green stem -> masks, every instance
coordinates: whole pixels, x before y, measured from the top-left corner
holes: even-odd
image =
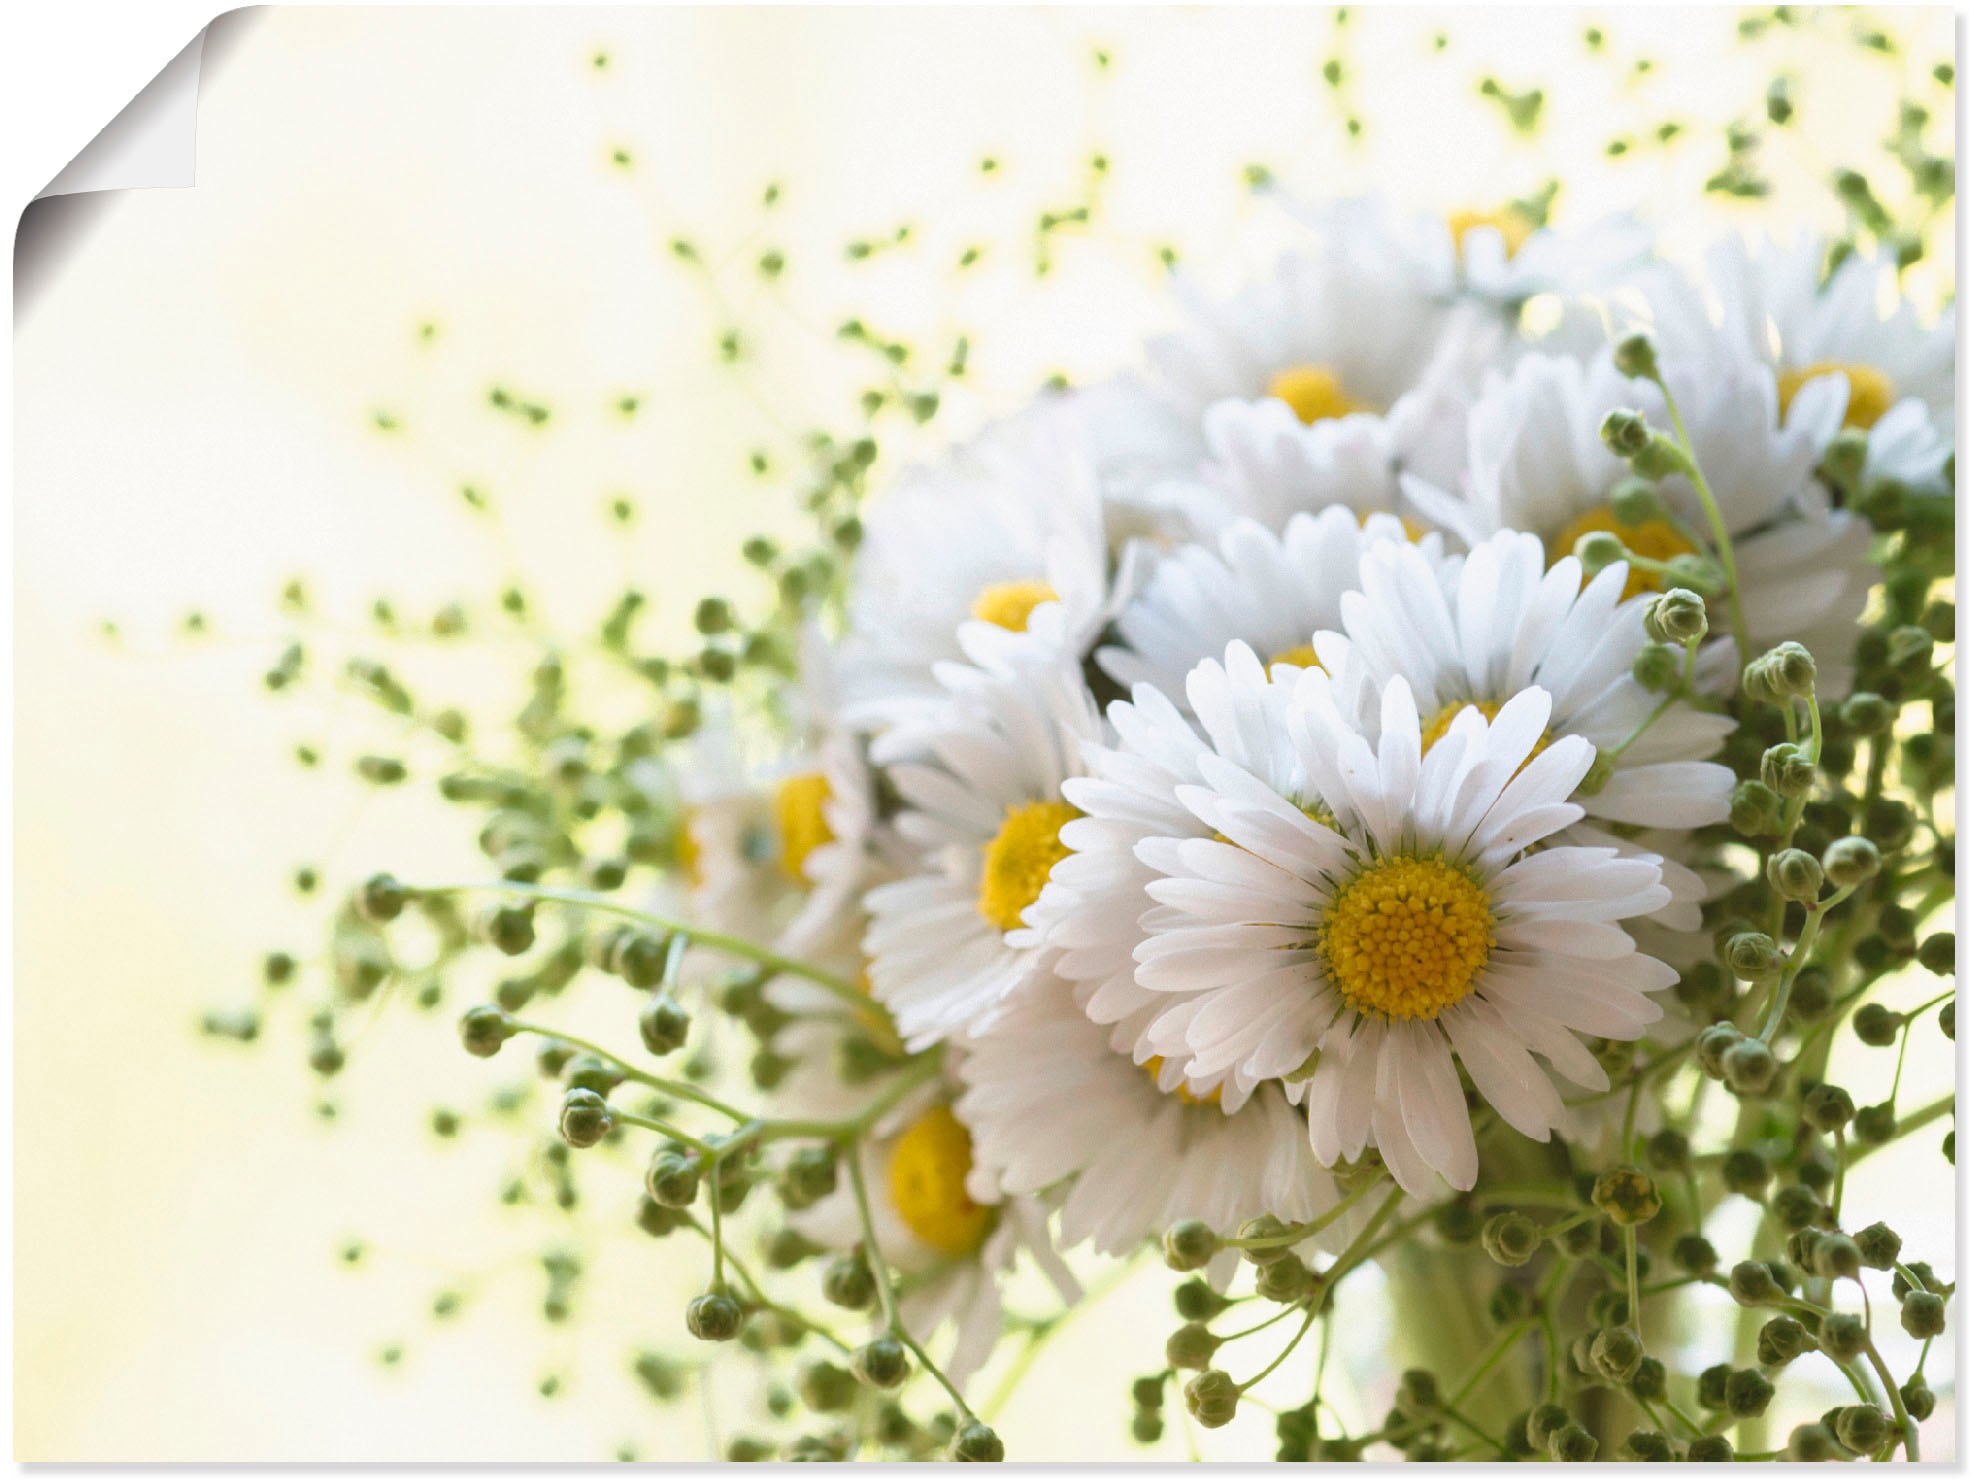
[[[1655,370],[1652,378],[1664,397],[1672,427],[1677,439],[1687,475],[1699,500],[1716,548],[1725,582],[1733,634],[1743,668],[1753,657],[1752,645],[1741,601],[1741,589],[1734,558],[1733,545],[1717,500],[1700,467],[1677,403],[1662,375]]]
[[[578,1051],[590,1054],[624,1073],[626,1078],[669,1095],[695,1103],[742,1123],[750,1119],[745,1113],[684,1082],[654,1075],[638,1068],[597,1044],[553,1028],[517,1019],[510,1019],[510,1025],[517,1033],[529,1033],[565,1044]]]

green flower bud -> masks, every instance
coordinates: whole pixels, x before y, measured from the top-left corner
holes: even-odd
[[[1786,702],[1786,698],[1777,687],[1772,665],[1765,654],[1752,660],[1743,667],[1741,675],[1741,687],[1743,695],[1752,702],[1779,705]]]
[[[1742,1040],[1745,1035],[1731,1023],[1716,1023],[1703,1030],[1696,1039],[1696,1051],[1702,1070],[1711,1078],[1719,1079],[1725,1076],[1724,1057],[1727,1051]]]
[[[1725,950],[1726,965],[1736,978],[1746,981],[1759,981],[1778,974],[1786,959],[1773,937],[1758,931],[1742,931],[1730,937]]]
[[[1953,1040],[1955,1035],[1955,1005],[1954,1001],[1949,1001],[1941,1009],[1937,1017],[1938,1023],[1942,1032],[1949,1040]]]
[[[1742,1097],[1759,1097],[1767,1093],[1776,1079],[1779,1067],[1771,1049],[1758,1039],[1743,1038],[1721,1057],[1725,1081],[1731,1092]]]
[[[677,1050],[686,1042],[691,1020],[689,1013],[670,994],[660,993],[653,996],[639,1015],[638,1024],[641,1039],[646,1050],[653,1055],[661,1057]]]
[[[852,1369],[856,1377],[867,1386],[882,1390],[897,1388],[909,1376],[911,1368],[910,1359],[903,1345],[892,1337],[878,1337],[857,1348],[852,1355]]]
[[[1673,1262],[1683,1271],[1693,1274],[1709,1274],[1718,1266],[1718,1254],[1711,1242],[1700,1234],[1685,1234],[1676,1239],[1672,1251]]]
[[[1675,587],[1656,598],[1647,609],[1645,620],[1647,634],[1655,641],[1678,644],[1697,643],[1707,635],[1708,627],[1706,603],[1698,593],[1688,589]]]
[[[1887,1102],[1859,1108],[1850,1132],[1864,1145],[1882,1145],[1897,1135],[1897,1121],[1893,1104]]]
[[[1708,1435],[1694,1438],[1687,1447],[1686,1457],[1689,1462],[1724,1463],[1732,1461],[1735,1457],[1731,1440],[1724,1436]]]
[[[1187,1382],[1184,1391],[1187,1410],[1194,1419],[1206,1428],[1222,1427],[1233,1419],[1238,1405],[1239,1390],[1231,1377],[1224,1371],[1209,1369],[1198,1374]]]
[[[1667,1375],[1665,1365],[1659,1359],[1644,1356],[1625,1385],[1633,1396],[1649,1401],[1658,1401],[1667,1394]]]
[[[1633,660],[1632,673],[1634,681],[1649,691],[1657,693],[1667,692],[1677,684],[1683,672],[1683,657],[1672,648],[1658,643],[1650,643],[1641,648]]]
[[[1606,1327],[1597,1334],[1591,1345],[1591,1367],[1601,1376],[1613,1382],[1627,1382],[1637,1370],[1645,1355],[1644,1346],[1636,1331],[1624,1326]]]
[[[828,1302],[837,1307],[850,1310],[869,1309],[877,1299],[877,1284],[867,1260],[861,1252],[839,1254],[825,1267],[823,1278],[823,1295]]]
[[[1546,1442],[1546,1448],[1551,1458],[1559,1462],[1587,1463],[1595,1459],[1599,1447],[1597,1439],[1584,1427],[1572,1421],[1551,1433]]]
[[[1806,904],[1814,902],[1820,894],[1823,883],[1823,871],[1816,858],[1802,849],[1790,848],[1771,855],[1764,869],[1769,882],[1785,900]]]
[[[1650,1177],[1638,1169],[1625,1167],[1608,1170],[1598,1177],[1592,1191],[1591,1202],[1604,1216],[1620,1226],[1632,1226],[1650,1221],[1660,1213],[1662,1202],[1656,1186]]]
[[[739,1333],[742,1322],[742,1312],[738,1303],[729,1295],[721,1291],[714,1291],[697,1297],[688,1303],[686,1314],[687,1330],[701,1341],[726,1341],[734,1339]]]
[[[1761,772],[1762,783],[1786,799],[1807,796],[1816,784],[1816,767],[1808,752],[1802,746],[1785,742],[1771,747],[1763,754]]]
[[[1287,1232],[1287,1226],[1274,1216],[1265,1214],[1242,1223],[1237,1236],[1242,1241],[1277,1239]],[[1241,1251],[1242,1258],[1255,1265],[1262,1265],[1294,1256],[1292,1247],[1285,1242],[1274,1242],[1254,1247],[1244,1247]]]
[[[1756,1200],[1762,1198],[1773,1174],[1769,1162],[1757,1149],[1743,1147],[1730,1150],[1721,1163],[1721,1174],[1724,1185],[1731,1191]]]
[[[1726,1383],[1733,1369],[1728,1364],[1722,1363],[1703,1369],[1696,1381],[1696,1400],[1703,1409],[1716,1412],[1726,1409]]]
[[[1892,1229],[1880,1220],[1857,1232],[1854,1236],[1863,1263],[1875,1269],[1888,1272],[1896,1262],[1902,1247],[1902,1238]]]
[[[1785,1450],[1788,1460],[1799,1463],[1826,1462],[1839,1458],[1843,1452],[1833,1432],[1822,1423],[1798,1425],[1791,1433]]]
[[[1793,1231],[1809,1227],[1823,1215],[1824,1205],[1821,1199],[1807,1187],[1795,1185],[1779,1188],[1769,1203],[1769,1212],[1782,1228]]]
[[[1911,675],[1923,674],[1933,663],[1935,642],[1932,634],[1924,628],[1916,625],[1900,625],[1887,634],[1886,662],[1891,667]]]
[[[1801,1116],[1804,1123],[1819,1131],[1832,1134],[1847,1126],[1856,1111],[1851,1096],[1839,1086],[1828,1084],[1816,1084],[1805,1090],[1802,1099]]]
[[[1862,474],[1866,457],[1867,438],[1865,433],[1857,428],[1845,427],[1827,445],[1819,470],[1825,479],[1840,489],[1853,490]]]
[[[486,1058],[494,1056],[503,1044],[517,1033],[513,1021],[506,1012],[492,1005],[480,1005],[469,1009],[460,1019],[459,1030],[462,1042],[467,1051],[476,1056]]]
[[[1166,1230],[1163,1241],[1164,1256],[1167,1267],[1177,1272],[1191,1272],[1204,1268],[1221,1249],[1221,1240],[1203,1221],[1190,1219],[1175,1224]]]
[[[1937,975],[1952,976],[1955,971],[1955,951],[1953,934],[1946,932],[1938,932],[1927,937],[1920,945],[1918,951],[1918,960],[1925,969]]]
[[[1945,1286],[1938,1278],[1929,1263],[1922,1261],[1906,1261],[1894,1275],[1891,1283],[1894,1297],[1902,1301],[1912,1289],[1917,1288],[1936,1294],[1944,1294]],[[1908,1273],[1919,1282],[1916,1288],[1907,1278]]]
[[[1186,1321],[1202,1322],[1211,1320],[1227,1308],[1230,1302],[1203,1280],[1195,1278],[1182,1282],[1173,1292],[1173,1303],[1177,1313]]]
[[[1940,1295],[1925,1291],[1912,1291],[1901,1300],[1900,1323],[1907,1334],[1921,1340],[1942,1335],[1945,1330],[1945,1301]]]
[[[1627,335],[1616,343],[1613,350],[1613,361],[1620,374],[1630,378],[1655,378],[1658,372],[1658,364],[1654,343],[1649,334],[1639,331]]]
[[[1783,1293],[1768,1265],[1759,1261],[1745,1259],[1730,1270],[1728,1288],[1736,1303],[1745,1307],[1761,1306],[1779,1297]]]
[[[1907,1380],[1900,1388],[1900,1394],[1908,1414],[1916,1421],[1922,1422],[1931,1417],[1936,1405],[1936,1397],[1923,1378],[1916,1375]]]
[[[1256,1274],[1255,1285],[1256,1293],[1266,1300],[1282,1304],[1291,1304],[1302,1300],[1311,1290],[1314,1277],[1310,1268],[1299,1259],[1285,1259],[1261,1266]]]
[[[1159,1412],[1140,1409],[1132,1414],[1130,1432],[1134,1442],[1144,1445],[1156,1444],[1164,1435],[1164,1421]]]
[[[633,988],[647,990],[658,986],[663,979],[665,961],[670,952],[669,937],[649,931],[632,929],[616,937],[608,965],[611,970]]]
[[[1854,734],[1865,736],[1875,736],[1888,732],[1896,716],[1896,707],[1879,694],[1867,691],[1858,691],[1849,696],[1839,708],[1839,717],[1844,728]]]
[[[368,878],[359,888],[356,898],[357,907],[363,918],[373,924],[387,924],[398,917],[411,895],[404,885],[389,873],[377,873]]]
[[[1671,588],[1685,588],[1709,598],[1721,595],[1726,589],[1724,573],[1719,564],[1709,557],[1697,554],[1678,554],[1666,561],[1665,577]]]
[[[1892,1432],[1890,1416],[1873,1405],[1855,1405],[1839,1409],[1832,1426],[1840,1444],[1853,1454],[1866,1455],[1873,1453],[1883,1445]]]
[[[808,1363],[801,1371],[796,1386],[798,1395],[805,1406],[815,1413],[843,1412],[856,1401],[858,1390],[857,1378],[849,1369],[831,1362],[819,1360]]]
[[[1738,834],[1748,837],[1770,837],[1779,835],[1782,829],[1784,808],[1783,799],[1772,789],[1756,780],[1741,780],[1731,794],[1729,823]]]
[[[563,1140],[573,1148],[584,1149],[596,1145],[614,1128],[615,1122],[611,1106],[601,1095],[590,1089],[574,1088],[565,1094],[558,1125]]]
[[[1861,1354],[1869,1344],[1868,1331],[1860,1317],[1848,1314],[1832,1314],[1823,1319],[1819,1333],[1819,1344],[1825,1352],[1841,1361],[1846,1361]]]
[[[1167,1366],[1181,1370],[1206,1370],[1223,1340],[1199,1322],[1188,1322],[1169,1335],[1166,1346]]]
[[[1651,429],[1640,412],[1630,409],[1613,409],[1600,424],[1600,436],[1606,447],[1616,456],[1628,459],[1634,457],[1645,449],[1651,441]]]
[[[1504,1281],[1493,1288],[1487,1300],[1486,1311],[1491,1323],[1498,1326],[1509,1325],[1526,1317],[1530,1310],[1529,1294],[1519,1286],[1511,1282]]]
[[[1815,695],[1816,663],[1809,651],[1799,643],[1791,641],[1779,644],[1763,657],[1769,666],[1769,682],[1776,692],[1786,697],[1810,699]]]
[[[984,1423],[975,1421],[968,1424],[954,1436],[949,1457],[958,1462],[1001,1462],[1005,1457],[1005,1447],[994,1430]]]
[[[1483,1249],[1494,1262],[1505,1267],[1519,1267],[1529,1262],[1542,1243],[1542,1235],[1535,1223],[1525,1215],[1517,1212],[1504,1212],[1489,1218],[1482,1230],[1481,1238]]]
[[[1904,1019],[1879,1003],[1867,1003],[1854,1014],[1852,1022],[1853,1028],[1859,1039],[1870,1046],[1885,1047],[1896,1042],[1903,1025]]]
[[[1134,1378],[1131,1390],[1134,1406],[1141,1409],[1156,1410],[1162,1407],[1165,1394],[1166,1374],[1160,1373]]]
[[[1848,836],[1833,840],[1825,850],[1822,859],[1823,869],[1831,884],[1840,888],[1863,884],[1878,872],[1880,864],[1878,848],[1868,839],[1860,836]]]
[[[777,1190],[785,1206],[797,1210],[809,1208],[834,1191],[838,1183],[837,1155],[833,1146],[821,1144],[801,1147],[790,1156],[782,1171]]]
[[[1816,1274],[1827,1279],[1846,1279],[1855,1277],[1862,1265],[1861,1253],[1855,1241],[1842,1234],[1829,1234],[1819,1238],[1814,1247],[1811,1263]]]
[[[1525,1422],[1525,1437],[1529,1446],[1538,1449],[1546,1449],[1549,1438],[1552,1434],[1568,1426],[1571,1421],[1567,1411],[1554,1403],[1545,1403],[1531,1410]]]
[[[1626,1438],[1619,1452],[1627,1459],[1639,1462],[1669,1462],[1675,1460],[1675,1453],[1669,1437],[1659,1431],[1647,1429],[1637,1429]]]
[[[1626,562],[1629,553],[1621,538],[1609,531],[1593,531],[1578,537],[1573,552],[1587,574],[1595,574],[1610,566]]]
[[[680,1209],[690,1207],[697,1199],[701,1177],[701,1165],[696,1157],[674,1144],[667,1144],[655,1152],[646,1169],[645,1190],[652,1201],[667,1208]]]
[[[1757,1353],[1759,1362],[1766,1367],[1780,1367],[1816,1348],[1815,1339],[1799,1321],[1789,1316],[1778,1316],[1765,1323],[1758,1335]]]
[[[1468,1245],[1477,1240],[1480,1234],[1482,1221],[1480,1212],[1471,1199],[1463,1197],[1450,1200],[1433,1211],[1432,1226],[1442,1240],[1452,1245]]]
[[[532,948],[536,938],[532,905],[508,905],[496,907],[484,913],[478,920],[478,934],[482,940],[504,955],[517,957]]]
[[[1765,1412],[1776,1391],[1773,1386],[1756,1368],[1744,1368],[1731,1373],[1727,1379],[1725,1390],[1725,1409],[1736,1418],[1756,1418]]]

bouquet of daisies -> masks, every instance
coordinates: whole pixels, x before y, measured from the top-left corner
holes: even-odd
[[[698,1271],[677,1346],[639,1371],[665,1397],[717,1358],[760,1365],[766,1397],[732,1457],[1002,1457],[976,1377],[1003,1356],[1009,1380],[1108,1266],[1163,1259],[1177,1309],[1164,1350],[1115,1352],[1120,1433],[1227,1425],[1266,1388],[1279,1458],[1916,1458],[1950,1288],[1896,1230],[1908,1208],[1846,1206],[1846,1171],[1901,1138],[1946,1133],[1953,1103],[1858,1095],[1829,1077],[1840,1036],[1887,1048],[1952,1026],[1952,679],[1954,323],[1900,297],[1900,262],[1815,239],[1721,242],[1698,263],[1667,262],[1635,221],[1550,230],[1538,202],[1443,221],[1361,201],[1306,213],[1302,243],[1232,297],[1181,282],[1185,321],[1115,382],[1050,390],[929,464],[882,471],[868,442],[817,444],[813,549],[749,541],[764,597],[699,601],[690,655],[640,655],[627,600],[601,641],[657,693],[643,718],[613,732],[575,716],[559,658],[536,669],[514,764],[449,772],[445,796],[483,813],[487,876],[460,884],[373,876],[337,915],[317,1068],[338,1067],[337,1016],[398,974],[438,1001],[456,968],[491,951],[518,960],[459,1027],[476,1056],[531,1038],[556,1101],[556,1177],[603,1155],[663,1261]],[[1379,1267],[1412,1317],[1385,1416],[1349,1412],[1323,1389],[1341,1288]],[[604,1043],[558,1028],[556,1001],[602,973],[636,989]],[[398,715],[421,713],[388,669],[370,662],[351,677]],[[1003,1300],[1016,1279],[1058,1304],[1038,1318]]]

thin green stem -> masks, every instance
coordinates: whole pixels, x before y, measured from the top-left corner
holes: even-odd
[[[517,1033],[529,1033],[565,1044],[577,1051],[590,1054],[621,1071],[626,1078],[674,1097],[687,1100],[726,1116],[740,1124],[750,1119],[745,1113],[684,1082],[648,1073],[599,1045],[554,1028],[517,1019],[510,1019],[510,1025]]]
[[[1671,425],[1678,442],[1686,473],[1700,503],[1721,563],[1734,638],[1743,668],[1753,658],[1752,643],[1741,599],[1741,588],[1734,557],[1733,545],[1718,502],[1702,470],[1677,403],[1662,374],[1655,369],[1652,379],[1664,397]]]

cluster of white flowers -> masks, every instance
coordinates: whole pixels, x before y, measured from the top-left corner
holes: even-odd
[[[1231,299],[1188,290],[1186,325],[1149,346],[1141,374],[1050,395],[872,500],[841,637],[804,655],[804,751],[691,809],[694,919],[863,981],[906,1050],[943,1045],[938,1074],[904,1088],[862,1148],[886,1255],[910,1278],[905,1320],[923,1336],[949,1316],[961,1327],[947,1374],[963,1382],[1003,1329],[995,1277],[1026,1249],[1072,1295],[1058,1246],[1122,1253],[1186,1219],[1225,1235],[1264,1213],[1347,1241],[1361,1216],[1351,1199],[1379,1166],[1416,1199],[1475,1186],[1479,1116],[1535,1139],[1598,1133],[1579,1103],[1609,1086],[1597,1048],[1654,1032],[1681,964],[1707,952],[1699,905],[1717,887],[1693,831],[1728,820],[1734,776],[1716,757],[1735,723],[1719,710],[1749,658],[1788,638],[1815,655],[1819,698],[1841,699],[1873,570],[1858,491],[1890,478],[1911,494],[1948,493],[1954,329],[1896,301],[1894,264],[1824,245],[1727,242],[1691,271],[1655,258],[1650,233],[1625,220],[1566,235],[1512,211],[1443,222],[1354,203],[1307,216],[1308,243]],[[842,1012],[799,1015],[783,1032],[778,1109],[836,1114],[882,1085],[843,1087],[828,1048]],[[1614,452],[1605,421],[1620,409],[1681,443],[1708,485]],[[847,1186],[797,1217],[805,1235],[847,1249],[861,1226]],[[1705,598],[1705,638],[1667,642],[1647,614],[1675,586]]]

